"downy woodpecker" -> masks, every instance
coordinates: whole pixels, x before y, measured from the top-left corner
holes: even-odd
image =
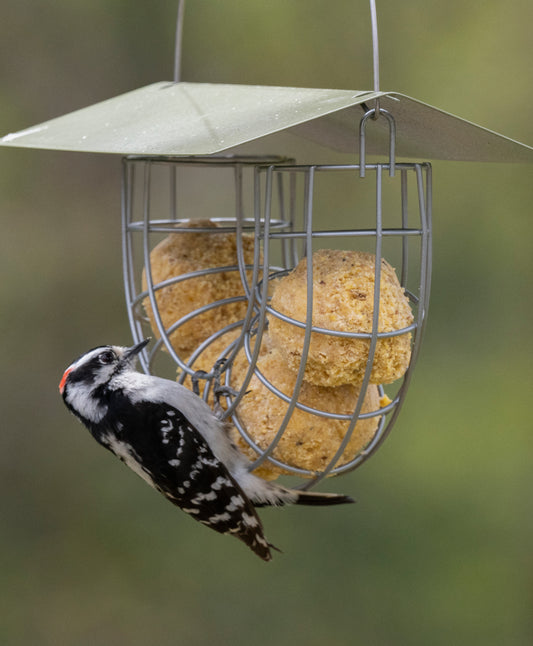
[[[250,461],[232,444],[226,424],[217,417],[206,402],[194,393],[176,382],[140,373],[135,368],[137,356],[150,340],[146,339],[130,348],[109,345],[92,349],[73,362],[65,371],[59,385],[60,392],[67,407],[91,432],[92,436],[171,502],[200,522],[223,534],[232,534],[248,545],[258,556],[267,561],[271,559],[270,547],[276,549],[265,538],[262,525],[255,507],[270,505],[299,504],[324,505],[354,502],[350,497],[337,494],[303,492],[286,488],[263,480],[250,472]]]

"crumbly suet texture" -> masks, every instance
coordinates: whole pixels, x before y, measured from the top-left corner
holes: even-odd
[[[208,304],[224,299],[243,296],[242,301],[218,306],[198,315],[175,330],[170,336],[172,346],[180,357],[186,358],[207,338],[227,325],[244,318],[247,307],[238,266],[236,234],[231,232],[217,231],[218,225],[210,220],[192,220],[182,226],[190,227],[214,228],[213,232],[193,232],[187,231],[172,233],[155,246],[150,255],[152,279],[154,284],[188,273],[210,268],[230,266],[233,270],[214,273],[187,279],[156,291],[156,299],[159,313],[166,329],[182,317]],[[252,235],[242,235],[244,262],[252,266],[254,257],[254,240]],[[159,335],[150,301],[147,297],[143,303],[155,336]],[[145,271],[143,271],[142,281],[143,289],[147,287]],[[247,274],[250,280],[251,271]]]
[[[315,472],[324,470],[336,453],[349,425],[348,421],[328,418],[296,408],[272,456],[288,465]],[[239,420],[255,443],[263,450],[267,448],[278,431],[289,405],[269,389],[254,375],[246,388],[246,393],[237,409]],[[359,391],[358,387],[351,385],[330,388],[317,386],[304,382],[300,391],[299,402],[315,409],[342,414],[352,414],[355,408]],[[265,334],[263,338],[257,366],[261,373],[279,390],[289,396],[293,395],[297,374],[288,368],[282,354]],[[352,460],[372,439],[378,427],[380,416],[358,420],[350,439],[338,463],[340,465]],[[211,345],[194,364],[195,368],[210,371],[223,348],[238,334],[232,331]],[[245,353],[241,349],[232,366],[230,384],[232,388],[239,390],[249,369]],[[281,468],[266,460],[253,473],[267,480],[272,480],[289,471]],[[380,407],[380,399],[377,386],[369,385],[361,412],[377,411]],[[234,426],[232,436],[239,449],[252,460],[258,457]],[[185,385],[190,386],[190,381],[186,380]]]
[[[334,457],[349,427],[350,421],[328,418],[295,408],[280,440],[273,453],[273,457],[288,465],[314,472],[323,471]],[[239,418],[244,427],[261,449],[266,449],[275,437],[285,416],[289,404],[272,392],[254,375],[238,408]],[[324,412],[352,415],[360,392],[358,387],[351,385],[332,387],[317,386],[304,381],[298,399],[299,403]],[[281,352],[266,339],[257,362],[258,369],[269,382],[288,397],[293,395],[297,374],[288,367]],[[371,441],[378,427],[380,415],[357,421],[350,439],[336,466],[349,462]],[[367,390],[361,412],[366,413],[380,409],[378,386],[370,385]],[[232,374],[232,387],[238,387],[239,376],[248,370],[248,363],[243,353],[237,356]],[[270,462],[265,462],[260,466],[262,478],[265,473],[273,478],[284,471]],[[237,442],[242,451],[254,458],[254,452],[239,435]]]
[[[336,331],[370,333],[372,329],[375,275],[375,255],[370,253],[324,249],[313,253],[313,306],[312,321],[314,326]],[[313,332],[305,372],[305,380],[315,385],[331,387],[346,384],[360,384],[364,377],[370,344],[370,339],[355,339]],[[380,298],[378,332],[388,332],[403,329],[413,323],[413,315],[408,300],[391,265],[383,259],[381,265]],[[411,353],[411,333],[378,340],[370,380],[374,384],[392,383],[403,375],[409,364]],[[291,273],[279,280],[275,287],[272,299],[272,309],[305,323],[307,303],[307,259],[303,258]],[[289,368],[296,372],[300,366],[305,330],[271,315],[269,319],[269,332],[273,342],[281,351]]]

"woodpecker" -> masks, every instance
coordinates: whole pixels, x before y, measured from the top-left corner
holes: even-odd
[[[341,494],[313,493],[289,489],[262,479],[250,472],[251,463],[231,441],[227,424],[220,420],[202,398],[176,382],[138,372],[135,367],[137,356],[151,339],[146,339],[131,347],[108,345],[92,349],[73,362],[65,371],[59,385],[59,390],[68,409],[88,428],[95,440],[115,455],[151,486],[199,522],[223,534],[235,535],[266,561],[271,560],[271,549],[278,549],[266,540],[261,521],[255,508],[270,505],[298,504],[323,505],[355,502],[349,497]]]

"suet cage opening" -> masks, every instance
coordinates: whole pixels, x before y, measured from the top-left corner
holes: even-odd
[[[151,350],[141,357],[143,371],[166,375],[199,392],[213,406],[218,399],[220,414],[231,423],[236,442],[252,460],[254,470],[268,478],[286,474],[307,478],[302,487],[309,488],[326,476],[338,475],[356,468],[378,448],[392,427],[404,401],[420,345],[427,315],[431,272],[431,166],[427,163],[396,163],[394,152],[394,119],[387,115],[391,131],[389,158],[384,164],[366,162],[364,130],[368,117],[377,115],[369,110],[361,122],[361,145],[358,164],[300,165],[293,160],[276,157],[211,156],[190,158],[133,156],[124,158],[123,191],[124,275],[128,313],[135,342],[154,334]],[[328,270],[323,264],[345,256],[346,262],[361,257],[371,266],[371,293],[352,291],[353,300],[366,300],[367,327],[343,329],[335,322],[335,311],[330,311],[331,326],[318,321],[316,310],[328,308],[315,277]],[[353,383],[319,383],[307,373],[317,342],[327,346],[359,344],[365,358]],[[380,309],[389,262],[412,312],[410,323],[392,329],[382,329]],[[386,382],[376,381],[373,370],[381,348],[397,339],[409,348],[403,371]],[[304,275],[297,292],[289,293],[289,308],[277,309],[274,295],[286,276]],[[174,245],[180,255],[193,257],[192,265],[172,257]],[[334,195],[347,196],[339,207],[331,207]],[[286,341],[299,338],[297,353]],[[296,457],[302,445],[303,459]]]

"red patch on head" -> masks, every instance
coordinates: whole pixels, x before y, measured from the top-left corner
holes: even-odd
[[[61,380],[59,384],[59,390],[62,395],[64,390],[67,378],[72,369],[70,366],[64,373]]]

